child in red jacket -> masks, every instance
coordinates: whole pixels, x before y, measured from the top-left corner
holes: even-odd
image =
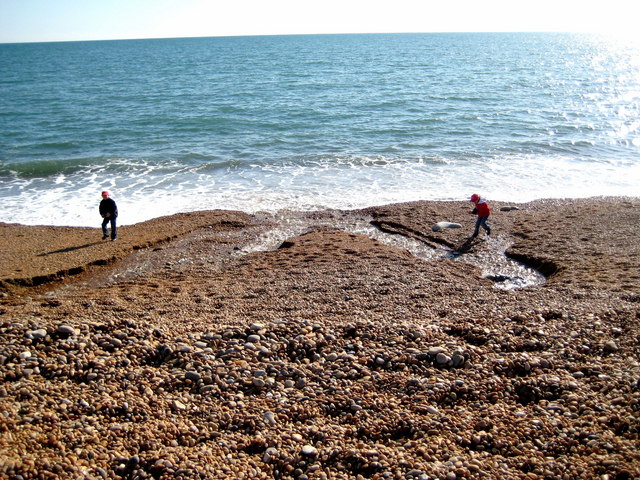
[[[476,206],[471,213],[473,214],[477,214],[478,217],[475,225],[475,229],[473,234],[471,238],[475,238],[479,232],[479,228],[482,227],[487,232],[487,236],[491,234],[491,229],[487,222],[488,218],[490,214],[490,207],[488,203],[485,199],[481,197],[477,194],[473,194],[469,200]]]

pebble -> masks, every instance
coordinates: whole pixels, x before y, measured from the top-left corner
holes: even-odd
[[[272,426],[276,425],[276,414],[270,411],[266,411],[263,416],[264,418],[270,426]]]
[[[451,363],[451,357],[442,352],[438,352],[436,356],[436,360],[437,364],[442,365],[447,365],[450,361]]]
[[[463,366],[466,360],[463,354],[458,352],[456,352],[452,355],[451,359],[451,363],[453,367],[459,367]]]
[[[442,347],[433,347],[428,350],[428,355],[434,357],[441,353],[445,353],[446,351],[446,349]]]
[[[47,330],[43,328],[39,329],[33,330],[27,333],[27,337],[34,340],[40,340],[46,337],[48,334]]]
[[[262,459],[265,463],[270,463],[276,459],[278,459],[277,458],[279,454],[277,449],[273,447],[270,447],[265,450]]]
[[[316,456],[318,453],[317,449],[313,446],[308,444],[302,447],[302,454],[306,456]]]
[[[77,333],[76,329],[71,326],[67,325],[61,325],[57,327],[57,333],[64,335],[71,335],[69,336],[77,335]]]
[[[201,380],[202,378],[201,374],[197,372],[193,371],[187,371],[185,375],[185,379],[190,381],[197,382]]]

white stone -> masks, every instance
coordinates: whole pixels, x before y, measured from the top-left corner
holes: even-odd
[[[432,231],[437,232],[438,232],[445,229],[451,229],[462,228],[461,224],[443,221],[441,221],[432,226]]]

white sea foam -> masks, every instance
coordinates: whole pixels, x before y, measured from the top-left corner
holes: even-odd
[[[108,167],[94,168],[90,171],[56,176],[53,180],[36,179],[5,182],[0,188],[3,204],[0,221],[12,223],[52,225],[97,226],[100,222],[97,209],[101,190],[110,190],[119,207],[121,225],[132,224],[153,218],[181,212],[216,209],[240,210],[251,213],[262,211],[273,212],[281,210],[354,209],[377,205],[420,200],[466,200],[471,192],[480,192],[489,199],[521,203],[540,198],[577,198],[595,196],[636,196],[640,182],[640,166],[622,162],[579,162],[564,158],[523,157],[518,159],[477,160],[437,165],[413,161],[383,161],[380,157],[367,164],[361,158],[316,162],[310,164],[276,163],[260,166],[203,172],[197,168],[154,168],[143,164],[120,173],[110,173]]]

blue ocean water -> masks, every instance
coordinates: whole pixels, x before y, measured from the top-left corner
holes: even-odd
[[[122,225],[178,212],[219,208],[254,212],[287,209],[354,208],[413,200],[465,200],[475,191],[491,199],[517,202],[549,197],[582,197],[604,195],[638,195],[640,182],[640,44],[598,36],[570,34],[459,34],[399,34],[232,37],[0,45],[0,221],[28,224],[95,226],[99,221],[97,207],[102,189],[109,189],[119,205]]]

